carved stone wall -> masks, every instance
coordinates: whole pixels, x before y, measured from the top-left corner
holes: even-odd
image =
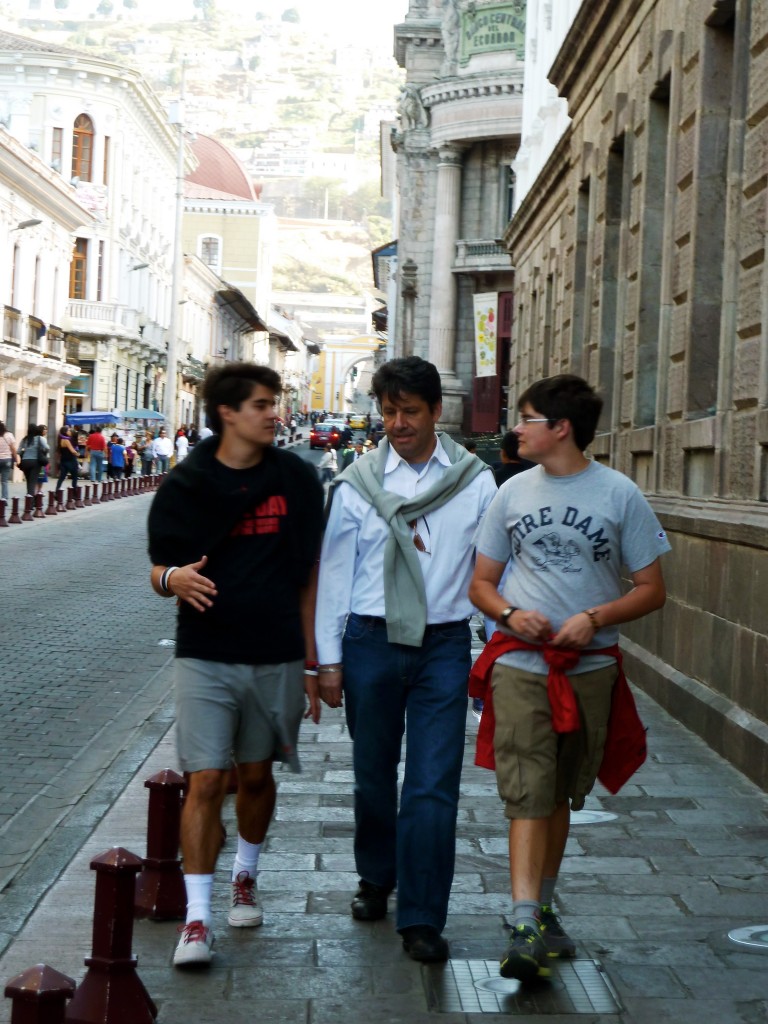
[[[639,30],[637,0],[585,0],[552,68],[551,81],[568,102],[572,122],[520,206],[505,235],[517,273],[509,406],[533,378],[565,371],[580,373],[599,386],[607,402],[592,454],[634,478],[649,495],[673,541],[674,551],[664,561],[670,596],[664,611],[628,627],[630,676],[762,785],[768,786],[768,706],[765,699],[768,646],[768,379],[766,230],[768,202],[765,156],[768,145],[768,20],[761,6],[741,0],[719,3],[666,0],[644,5]]]

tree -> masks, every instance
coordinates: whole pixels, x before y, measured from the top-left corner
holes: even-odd
[[[298,23],[300,22],[300,15],[296,8],[289,8],[284,11],[280,19],[285,22]]]
[[[55,8],[60,10],[65,9],[69,6],[69,0],[54,0],[54,4]]]
[[[193,6],[201,11],[205,21],[209,21],[212,20],[215,14],[215,0],[193,0]]]
[[[101,0],[96,9],[98,14],[108,16],[113,13],[114,7],[112,0]]]

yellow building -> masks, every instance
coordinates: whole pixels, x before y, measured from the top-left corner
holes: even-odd
[[[260,202],[257,192],[243,166],[228,148],[213,138],[198,135],[191,145],[198,163],[194,172],[187,176],[185,184],[185,205],[183,225],[183,247],[185,252],[198,256],[215,274],[244,295],[266,321],[270,303],[272,268],[277,223],[272,206]],[[266,333],[255,336],[255,351],[243,355],[264,362],[268,362],[268,341]]]

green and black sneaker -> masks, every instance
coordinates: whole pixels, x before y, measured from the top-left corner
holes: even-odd
[[[526,925],[518,925],[511,931],[508,947],[500,962],[500,973],[502,977],[516,979],[525,984],[551,975],[547,963],[547,951],[541,931]]]
[[[575,944],[562,927],[559,918],[549,905],[541,905],[540,910],[541,933],[547,954],[550,958],[563,957],[574,957],[576,953]]]

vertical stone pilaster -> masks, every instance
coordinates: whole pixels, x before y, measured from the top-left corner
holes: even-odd
[[[456,334],[455,324],[457,295],[455,278],[452,272],[459,229],[462,165],[462,150],[453,146],[440,147],[437,171],[435,221],[434,226],[432,291],[430,306],[429,355],[441,373],[454,373]]]
[[[462,399],[463,388],[455,373],[457,299],[457,284],[453,270],[460,219],[463,147],[455,145],[446,145],[438,150],[432,272],[432,286],[430,300],[429,345],[429,358],[439,369],[443,383],[444,405],[442,425],[449,431],[460,429],[463,414]]]

